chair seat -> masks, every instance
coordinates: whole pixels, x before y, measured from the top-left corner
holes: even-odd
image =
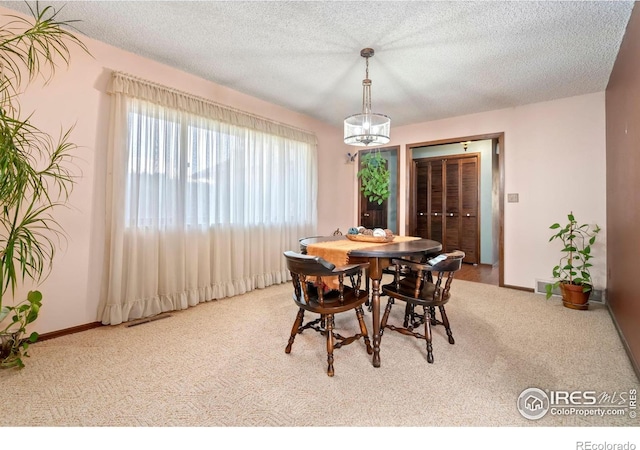
[[[443,293],[441,298],[434,296],[436,286],[431,283],[424,283],[416,297],[416,282],[414,277],[409,276],[400,280],[397,286],[395,282],[381,286],[383,294],[402,301],[424,306],[438,306],[446,304],[451,296],[449,291]]]
[[[345,285],[342,298],[341,300],[339,291],[335,290],[330,290],[324,294],[322,304],[320,303],[320,299],[315,295],[309,295],[308,300],[303,296],[298,297],[294,292],[293,300],[299,307],[312,312],[322,314],[335,314],[353,309],[363,304],[368,299],[368,294],[366,290],[356,290]],[[308,290],[315,290],[316,286],[308,286]]]

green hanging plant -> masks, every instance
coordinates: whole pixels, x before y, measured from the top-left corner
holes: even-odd
[[[387,167],[387,160],[378,152],[364,154],[361,161],[361,168],[356,176],[360,179],[361,185],[361,190],[367,199],[371,202],[377,202],[380,206],[390,195],[390,173]]]

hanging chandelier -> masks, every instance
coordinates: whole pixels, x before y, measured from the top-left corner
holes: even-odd
[[[369,78],[369,66],[368,59],[374,55],[374,50],[370,48],[361,49],[360,55],[366,59],[366,76],[362,83],[363,89],[362,112],[346,117],[344,121],[344,143],[356,146],[375,146],[385,144],[389,142],[390,126],[390,118],[385,115],[371,112],[371,81]]]

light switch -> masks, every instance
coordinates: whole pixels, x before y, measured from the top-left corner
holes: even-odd
[[[519,194],[517,193],[508,193],[507,196],[507,201],[511,203],[515,203],[519,202]]]

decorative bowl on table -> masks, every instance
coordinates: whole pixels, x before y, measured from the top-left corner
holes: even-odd
[[[353,241],[371,242],[378,243],[386,243],[394,241],[395,236],[384,237],[380,237],[369,235],[361,235],[363,234],[351,235],[347,234],[346,237]]]
[[[347,238],[353,241],[372,242],[379,243],[383,243],[392,242],[395,237],[392,231],[388,229],[384,229],[379,228],[373,229],[367,229],[363,227],[351,227],[346,235]]]

